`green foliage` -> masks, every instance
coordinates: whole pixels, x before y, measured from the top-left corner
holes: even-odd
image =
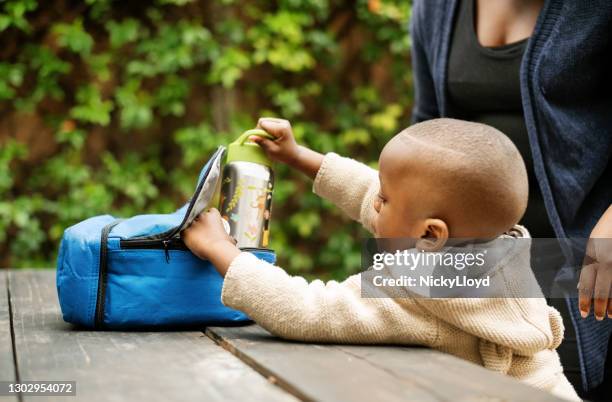
[[[71,24],[59,23],[54,26],[53,31],[57,36],[57,41],[60,46],[68,48],[73,52],[81,55],[86,56],[90,53],[93,46],[93,38],[84,30],[82,20],[80,19],[75,19]]]
[[[230,142],[245,129],[252,128],[260,115],[272,115],[291,119],[298,141],[319,151],[345,154],[375,166],[381,148],[392,135],[408,123],[412,100],[408,26],[410,4],[397,0],[343,2],[331,0],[291,0],[238,2],[234,0],[159,0],[132,4],[108,0],[88,0],[77,5],[58,1],[8,0],[0,3],[0,42],[11,45],[0,51],[0,125],[10,128],[0,133],[0,266],[53,266],[63,229],[96,214],[110,213],[119,216],[171,212],[187,200],[202,164],[218,145]],[[368,234],[329,203],[312,194],[310,181],[280,164],[277,168],[272,223],[272,246],[279,252],[279,263],[293,273],[340,279],[360,269],[360,239]]]
[[[12,27],[20,31],[30,32],[30,27],[26,18],[26,13],[36,10],[37,4],[36,0],[6,0],[0,6],[0,32]]]
[[[114,105],[110,101],[101,99],[101,95],[98,89],[92,85],[87,85],[78,88],[76,95],[77,104],[70,110],[70,116],[76,120],[85,123],[89,123],[98,124],[102,126],[107,126],[110,122],[110,113]]]

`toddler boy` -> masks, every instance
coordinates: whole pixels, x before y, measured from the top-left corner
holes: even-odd
[[[290,276],[282,269],[240,250],[226,233],[217,210],[213,209],[202,214],[182,235],[185,243],[199,257],[210,260],[225,279],[222,294],[223,304],[243,311],[261,326],[279,337],[302,341],[371,344],[413,344],[426,346],[455,355],[491,369],[514,377],[567,399],[580,400],[564,375],[556,349],[564,336],[561,316],[541,298],[456,298],[440,299],[397,297],[362,298],[360,273],[340,282],[307,281],[303,278]],[[314,179],[313,191],[334,203],[378,238],[413,238],[419,249],[434,251],[442,249],[450,238],[495,239],[501,237],[529,238],[529,233],[517,224],[526,209],[528,193],[527,175],[523,160],[513,143],[499,131],[486,125],[450,119],[436,119],[414,125],[397,134],[384,148],[379,159],[379,171],[333,153],[324,156],[296,143],[289,122],[285,120],[264,118],[257,124],[277,139],[253,138],[270,157],[298,169]],[[505,269],[529,263],[529,246],[515,248],[505,259]]]

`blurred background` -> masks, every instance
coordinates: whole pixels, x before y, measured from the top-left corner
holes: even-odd
[[[244,130],[255,126],[258,116],[277,116],[291,120],[298,141],[321,152],[334,151],[376,166],[378,156],[386,141],[409,122],[412,97],[408,26],[410,2],[398,0],[287,0],[283,1],[185,0],[130,1],[7,0],[0,2],[0,267],[54,267],[63,229],[91,216],[109,213],[121,218],[144,213],[167,213],[179,208],[192,194],[200,168],[218,145],[227,144]],[[270,244],[278,252],[279,264],[292,273],[338,280],[359,270],[361,241],[368,233],[311,192],[311,181],[277,164]]]

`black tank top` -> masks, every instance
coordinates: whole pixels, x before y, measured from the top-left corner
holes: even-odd
[[[487,124],[500,130],[514,142],[526,163],[529,181],[529,200],[527,209],[521,223],[525,225],[533,237],[555,237],[547,216],[542,195],[535,177],[531,152],[524,117],[521,98],[519,71],[527,39],[500,47],[484,47],[479,44],[475,30],[474,15],[474,0],[460,0],[459,7],[454,26],[449,58],[447,79],[448,97],[453,117]]]

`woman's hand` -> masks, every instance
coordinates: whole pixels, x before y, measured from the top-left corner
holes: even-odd
[[[228,235],[223,224],[221,216],[217,209],[211,208],[206,212],[202,212],[192,223],[189,227],[181,232],[181,236],[185,244],[194,254],[203,259],[209,260],[217,269],[223,277],[234,258],[241,252],[236,246],[236,240]]]
[[[275,140],[268,139],[256,136],[250,136],[250,140],[260,145],[271,159],[284,163],[300,171],[309,177],[314,179],[323,161],[323,155],[304,146],[298,145],[293,134],[290,122],[288,120],[264,117],[259,119],[257,126],[276,138]]]
[[[612,281],[612,204],[602,216],[592,231],[588,241],[585,256],[578,286],[579,292],[579,307],[582,317],[586,318],[589,314],[592,303],[593,305],[594,314],[597,320],[603,320],[607,313],[608,318],[612,318],[612,299],[611,295]]]

